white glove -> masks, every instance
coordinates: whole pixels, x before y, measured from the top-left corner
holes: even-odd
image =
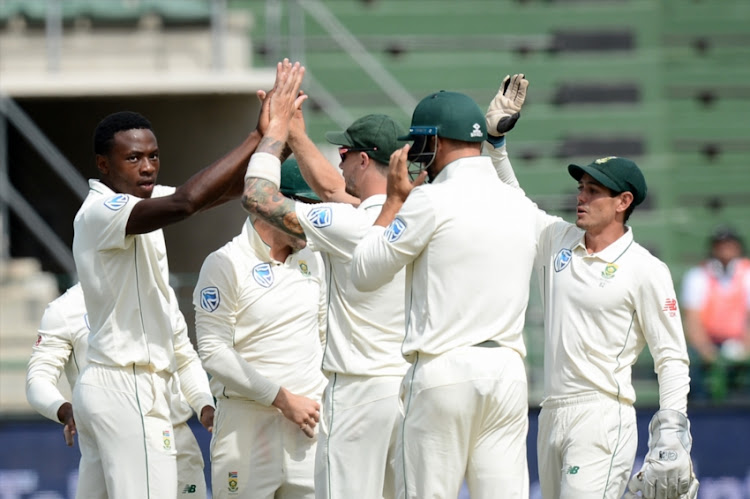
[[[639,499],[643,497],[643,473],[641,472],[632,477],[629,483],[623,499]],[[690,485],[688,492],[679,496],[679,499],[696,499],[700,483],[693,473],[692,475]],[[638,492],[642,492],[639,496]]]
[[[512,77],[508,75],[505,77],[496,95],[491,102],[485,116],[488,134],[498,137],[502,136],[513,128],[520,115],[520,111],[526,97],[526,90],[530,81],[525,79],[524,74],[514,74]]]
[[[679,499],[683,497],[691,498],[690,493],[697,494],[698,482],[693,473],[690,452],[692,444],[692,439],[689,428],[690,424],[686,416],[675,410],[660,410],[653,417],[649,425],[649,433],[648,450],[643,467],[636,475],[632,477],[628,485],[628,497],[640,497],[635,494],[640,491],[645,499]]]

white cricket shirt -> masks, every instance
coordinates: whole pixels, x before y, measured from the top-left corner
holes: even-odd
[[[406,296],[407,326],[403,352],[406,356],[421,352],[434,355],[491,340],[515,350],[523,357],[526,353],[522,333],[537,239],[539,211],[521,192],[500,182],[489,157],[460,158],[446,166],[432,183],[415,187],[388,229],[373,226],[354,252],[352,279],[360,289],[370,289],[390,280],[402,267],[406,266]]]
[[[199,351],[205,369],[212,375],[211,388],[216,397],[236,398],[256,401],[267,406],[271,405],[281,385],[295,394],[319,399],[327,380],[320,369],[322,353],[321,333],[325,320],[325,284],[321,258],[307,248],[293,253],[283,262],[276,261],[248,218],[240,234],[220,249],[210,254],[203,263],[194,294],[194,305],[196,313],[196,329]]]
[[[636,396],[631,380],[631,368],[647,342],[659,379],[661,409],[673,409],[685,413],[689,386],[688,361],[680,314],[670,273],[667,266],[634,241],[632,228],[601,252],[589,255],[585,247],[584,231],[567,222],[559,221],[549,225],[540,235],[537,269],[542,292],[545,315],[545,401],[593,392],[603,392],[630,403],[635,401]]]
[[[88,336],[90,332],[81,284],[77,283],[48,305],[41,320],[38,337],[29,361],[26,380],[26,394],[30,405],[42,415],[57,422],[57,412],[60,406],[67,401],[57,387],[59,377],[63,371],[72,390],[79,374],[87,364]],[[187,335],[187,328],[182,313],[177,309],[174,315],[175,349],[179,367],[178,372],[183,376],[179,379],[181,391],[172,394],[171,407],[171,419],[174,424],[184,423],[194,414],[191,405],[198,412],[206,405],[213,405],[206,374]]]
[[[166,249],[162,229],[145,234],[126,235],[126,225],[133,207],[143,199],[131,195],[114,192],[100,181],[92,179],[89,183],[89,193],[75,217],[73,251],[76,267],[83,290],[91,328],[89,342],[88,361],[100,364],[123,367],[131,365],[148,366],[156,372],[164,370],[174,373],[176,368],[172,338],[173,334],[170,316],[170,297],[169,274]],[[153,197],[168,195],[174,192],[175,188],[157,185],[154,189]]]
[[[376,289],[364,293],[356,289],[351,280],[351,261],[355,247],[368,231],[379,214],[386,196],[382,194],[372,196],[362,201],[358,208],[344,203],[328,203],[314,204],[296,203],[296,213],[307,238],[308,248],[323,253],[328,269],[328,323],[322,367],[326,372],[368,376],[402,376],[408,367],[400,351],[404,337],[404,271],[395,272]]]
[[[87,338],[89,331],[83,294],[80,284],[76,284],[47,306],[42,317],[36,341],[28,364],[26,379],[26,393],[28,402],[37,412],[58,423],[57,412],[61,405],[67,401],[57,387],[60,375],[64,372],[70,388],[74,387],[79,373],[86,364]]]

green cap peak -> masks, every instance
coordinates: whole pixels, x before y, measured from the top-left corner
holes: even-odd
[[[634,198],[633,202],[636,207],[646,198],[647,190],[645,178],[636,163],[628,159],[619,157],[606,157],[598,159],[587,165],[583,166],[572,164],[568,166],[569,173],[576,181],[580,180],[584,173],[588,174],[598,182],[616,193],[631,192]]]

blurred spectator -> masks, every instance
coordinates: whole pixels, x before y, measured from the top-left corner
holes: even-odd
[[[691,392],[695,399],[710,397],[716,400],[724,398],[730,392],[743,392],[750,397],[750,260],[744,256],[744,247],[742,239],[731,227],[719,227],[710,238],[710,254],[708,260],[688,271],[683,282],[682,306],[685,316],[686,333],[692,356],[691,369],[692,385]]]

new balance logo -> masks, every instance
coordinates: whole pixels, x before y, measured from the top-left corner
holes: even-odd
[[[580,469],[579,466],[567,466],[569,467],[563,469],[564,473],[574,475],[578,473]]]
[[[196,492],[196,485],[194,484],[188,484],[187,486],[186,484],[182,491],[183,494],[192,494]]]
[[[677,313],[677,303],[676,299],[672,298],[668,298],[665,302],[663,309],[664,312],[667,312],[670,317],[675,317]]]

